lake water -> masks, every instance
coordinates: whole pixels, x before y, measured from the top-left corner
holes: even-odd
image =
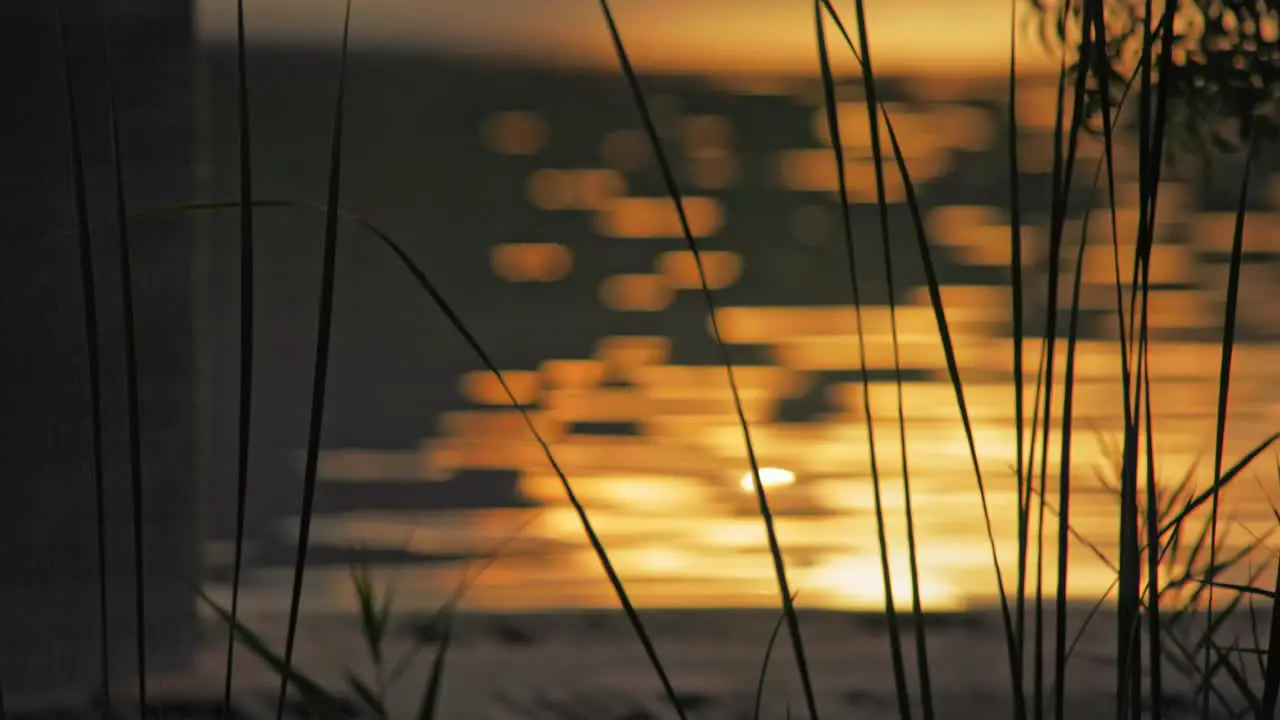
[[[368,54],[352,59],[344,204],[400,239],[449,297],[528,408],[584,503],[634,598],[644,606],[772,605],[777,593],[754,498],[740,486],[750,467],[691,262],[621,79],[613,74],[512,67],[422,55]],[[645,81],[686,193],[760,462],[791,482],[769,487],[794,584],[812,607],[871,609],[882,604],[857,334],[819,88],[811,79],[654,77]],[[541,511],[474,590],[474,607],[514,610],[609,606],[615,602],[553,471],[497,384],[392,259],[365,233],[343,235],[334,344],[308,604],[327,608],[344,590],[344,550],[360,546],[390,575],[428,597],[440,597],[464,564],[495,547],[536,509]],[[1011,564],[1016,525],[1014,408],[1003,80],[887,78],[884,91],[919,191],[1003,557]],[[1170,489],[1194,466],[1199,487],[1211,473],[1223,303],[1240,163],[1223,157],[1209,167],[1171,169],[1162,188],[1151,293],[1152,395],[1158,482]],[[911,484],[926,609],[991,607],[995,585],[974,475],[896,172],[889,168],[890,242]],[[252,511],[259,578],[274,585],[290,572],[309,382],[320,217],[303,211],[261,210],[261,348]],[[1105,189],[1091,191],[1102,143],[1084,138],[1063,255],[1071,260],[1086,229],[1074,410],[1072,525],[1114,562],[1117,500],[1113,490],[1121,416],[1114,263]],[[878,471],[883,479],[895,593],[906,599],[907,567],[889,300],[860,88],[847,83],[841,93]],[[1252,183],[1224,465],[1229,465],[1280,425],[1272,357],[1280,340],[1267,288],[1279,275],[1280,180],[1269,165]],[[256,188],[262,197],[321,197],[328,124],[300,119],[323,116],[333,75],[323,53],[277,50],[255,60]],[[209,367],[210,560],[224,578],[234,455],[235,217],[210,218],[206,259]],[[1044,322],[1052,83],[1024,80],[1019,108],[1027,277],[1025,363],[1028,424]],[[234,195],[234,138],[228,57],[214,53],[207,69],[207,196]],[[1239,547],[1275,523],[1266,501],[1273,487],[1263,466],[1228,491],[1229,546]],[[1136,222],[1136,167],[1123,148],[1116,160],[1120,256],[1131,256]],[[1086,547],[1072,546],[1071,597],[1091,603],[1104,593],[1115,574]],[[1047,492],[1056,498],[1064,345],[1059,346]],[[1057,547],[1052,508],[1044,529],[1049,546]]]
[[[658,642],[681,688],[705,697],[701,717],[743,717],[774,612],[711,608],[777,606],[776,585],[754,499],[741,485],[749,466],[695,275],[624,87],[617,75],[504,66],[419,55],[369,54],[352,59],[344,204],[398,237],[430,273],[505,372],[582,499],[634,601],[642,608],[707,608],[659,617]],[[472,615],[450,666],[450,717],[612,717],[578,694],[598,694],[622,718],[630,701],[662,716],[656,683],[615,610],[606,633],[571,608],[615,609],[617,602],[548,463],[495,382],[373,239],[355,229],[344,235],[322,478],[303,605],[304,656],[324,672],[354,654],[348,560],[368,561],[409,612],[431,612],[476,559],[506,548],[468,596]],[[830,150],[812,80],[656,77],[645,79],[687,197],[761,464],[788,482],[768,488],[792,582],[804,607],[872,612],[808,620],[823,707],[880,718],[894,715],[874,517],[857,337]],[[889,302],[895,301],[922,599],[928,612],[960,612],[930,637],[942,717],[987,717],[1008,702],[992,568],[975,482],[899,182],[890,169],[892,291],[886,280],[860,89],[849,83],[841,91],[878,469],[884,482],[894,594],[902,611],[910,606]],[[1011,583],[1016,537],[1008,195],[1002,79],[886,79],[885,92],[919,191],[961,369],[1007,581]],[[1153,401],[1159,484],[1169,490],[1193,467],[1199,488],[1210,474],[1225,281],[1240,163],[1224,157],[1207,170],[1171,170],[1162,187],[1151,304]],[[261,211],[265,355],[256,454],[247,608],[277,629],[287,608],[307,394],[320,218],[301,210]],[[1082,609],[1104,597],[1115,577],[1117,499],[1112,490],[1121,411],[1113,261],[1105,190],[1090,191],[1102,144],[1084,139],[1063,256],[1071,259],[1087,230],[1075,402],[1072,525],[1094,547],[1072,544],[1069,595]],[[1265,294],[1280,274],[1280,178],[1270,166],[1253,180],[1226,451],[1228,465],[1276,428],[1276,315]],[[332,87],[331,57],[282,49],[254,62],[260,196],[321,198],[328,127],[322,118]],[[234,417],[234,217],[209,219],[207,247],[211,365],[209,589],[225,601]],[[1030,403],[1043,324],[1052,112],[1050,81],[1025,80],[1019,114],[1027,293],[1026,389]],[[235,193],[228,58],[215,54],[208,68],[208,195]],[[1238,549],[1273,527],[1274,484],[1263,464],[1228,492],[1226,548]],[[1103,712],[1110,701],[1114,630],[1094,630],[1072,667],[1070,704],[1080,712]],[[1121,257],[1131,253],[1136,223],[1136,174],[1125,148],[1117,165]],[[798,686],[783,652],[769,695],[771,717],[799,707]],[[1061,398],[1050,442],[1048,493],[1056,498]],[[1052,588],[1057,529],[1052,509],[1045,522],[1047,588]],[[211,644],[203,667],[219,670],[220,645]]]

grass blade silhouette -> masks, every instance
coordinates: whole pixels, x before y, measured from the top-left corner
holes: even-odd
[[[343,127],[349,37],[351,13],[351,0],[346,0],[340,50],[339,71],[333,117],[323,256],[309,427],[303,480],[304,484],[283,662],[287,671],[292,666],[302,589],[308,551],[310,530],[317,479],[318,458],[322,436],[332,326],[336,268],[336,250],[339,226],[338,203],[340,193]],[[277,720],[283,719],[291,674],[284,672],[281,676],[276,712]]]
[[[611,38],[614,50],[637,107],[646,134],[658,163],[664,183],[677,213],[683,235],[693,257],[708,310],[715,343],[722,356],[733,401],[743,435],[760,512],[765,524],[771,556],[773,560],[783,607],[787,619],[808,708],[812,720],[819,720],[797,616],[791,601],[791,593],[766,494],[760,478],[760,472],[728,349],[721,336],[713,295],[707,280],[700,252],[689,224],[678,185],[650,112],[637,76],[628,56],[607,0],[599,1]],[[682,717],[683,712],[662,671],[663,682]],[[654,667],[661,668],[653,654]]]
[[[821,2],[814,1],[827,123],[832,143],[839,189],[846,254],[855,310],[863,394],[863,406],[867,431],[874,506],[886,617],[899,716],[906,720],[912,715],[906,679],[900,630],[894,598],[882,498],[882,485],[878,467],[865,347],[866,343],[850,212],[845,163],[832,75],[827,54]],[[857,18],[863,87],[865,93],[880,224],[890,300],[891,327],[907,515],[914,610],[917,618],[918,665],[926,717],[932,717],[932,701],[928,670],[924,623],[920,612],[918,570],[914,552],[914,525],[911,517],[905,425],[902,406],[901,367],[893,296],[892,266],[882,156],[879,134],[879,116],[864,9],[861,0],[855,0],[855,13]]]
[[[378,699],[380,708],[388,686],[386,681],[384,643],[389,626],[394,592],[389,585],[384,593],[380,594],[367,564],[353,562],[348,569],[356,596],[361,632],[374,674],[374,687],[356,691],[369,703],[366,696]],[[353,674],[349,679],[349,684],[361,682]]]
[[[1255,648],[1260,648],[1264,647],[1261,641],[1258,629],[1258,618],[1256,604],[1256,599],[1253,595],[1249,595],[1246,600],[1250,627],[1250,638]],[[1260,652],[1255,657],[1258,667],[1259,675],[1264,678],[1265,685],[1266,667],[1266,655]],[[1250,566],[1252,570],[1252,564]]]
[[[1276,571],[1275,588],[1271,594],[1272,602],[1268,636],[1267,655],[1265,661],[1259,659],[1262,664],[1263,690],[1260,702],[1262,718],[1276,718],[1280,696],[1280,559]],[[1280,525],[1280,512],[1273,504],[1271,508],[1278,525]],[[1277,470],[1280,475],[1280,459],[1277,459]],[[1254,645],[1260,645],[1256,639]]]
[[[1150,377],[1149,372],[1144,378],[1147,383],[1146,406],[1147,440],[1145,549],[1147,561],[1147,583],[1145,591],[1148,601],[1146,607],[1148,648],[1150,693],[1152,698],[1163,698],[1163,666],[1161,648],[1162,629],[1159,585],[1160,575],[1158,527],[1159,523],[1155,469],[1154,436],[1152,420]],[[1151,720],[1163,720],[1162,702],[1153,702],[1151,710]]]
[[[1276,718],[1278,699],[1280,699],[1280,566],[1277,566],[1276,585],[1271,597],[1272,604],[1269,628],[1268,652],[1264,676],[1260,718]]]
[[[238,618],[243,559],[251,433],[253,385],[254,289],[254,240],[251,136],[247,70],[244,0],[236,0],[237,102],[240,199],[240,287],[239,396],[238,400],[235,533],[230,612],[232,623],[228,629],[223,696],[223,718],[230,713],[234,671],[235,634],[234,623]]]
[[[80,115],[75,93],[65,20],[60,1],[55,5],[57,41],[61,56],[71,153],[71,165],[79,257],[87,376],[89,386],[92,476],[94,491],[99,637],[99,680],[104,712],[109,716],[115,713],[110,684],[110,652],[106,557],[105,516],[105,492],[103,470],[103,430],[102,377],[100,355],[100,333],[95,272],[86,185],[86,172],[80,126]]]
[[[1071,450],[1072,444],[1076,354],[1079,331],[1080,299],[1083,277],[1084,261],[1088,235],[1087,224],[1084,224],[1075,262],[1064,374],[1059,479],[1057,570],[1055,589],[1055,641],[1053,695],[1054,718],[1065,718],[1066,626],[1066,612],[1068,596],[1068,576],[1071,475]]]
[[[1019,511],[1018,524],[1019,549],[1017,587],[1015,596],[1016,612],[1017,646],[1020,666],[1025,652],[1023,634],[1025,610],[1026,574],[1028,535],[1027,511],[1030,501],[1029,488],[1025,487],[1022,479],[1026,471],[1024,374],[1024,307],[1020,173],[1018,150],[1017,91],[1017,66],[1016,57],[1018,28],[1017,19],[1020,0],[1011,0],[1008,97],[1007,104],[1009,182],[1011,309],[1013,340],[1013,359],[1015,430],[1015,470]],[[1020,671],[1013,692],[1016,697],[1026,697]]]
[[[144,553],[144,510],[139,385],[132,266],[132,245],[129,231],[128,212],[124,184],[124,162],[121,146],[117,97],[114,79],[110,37],[110,17],[105,0],[102,5],[103,20],[102,44],[106,81],[108,122],[114,180],[114,206],[118,226],[119,254],[123,318],[127,442],[130,471],[130,490],[132,511],[133,555],[135,570],[135,608],[138,703],[144,714],[148,705],[146,658],[146,592]]]
[[[1222,336],[1215,432],[1214,477],[1219,477],[1221,472],[1227,432],[1227,419],[1232,362],[1235,340],[1239,287],[1243,250],[1244,228],[1246,220],[1249,184],[1253,158],[1253,147],[1250,141],[1242,176],[1234,226]],[[1210,498],[1211,518],[1209,562],[1211,573],[1215,568],[1219,507],[1219,493],[1215,490]],[[1206,623],[1213,626],[1214,596],[1214,586],[1209,584]],[[1202,698],[1202,711],[1207,701]],[[1209,580],[1217,579],[1210,575]]]
[[[947,364],[948,373],[956,398],[979,493],[985,528],[997,582],[999,600],[1011,675],[1015,678],[1014,687],[1018,686],[1022,668],[1017,659],[1016,638],[1002,570],[1000,564],[985,483],[978,458],[976,442],[960,376],[954,346],[941,297],[939,280],[924,226],[918,198],[890,117],[882,105],[881,110],[900,174],[903,180],[906,198],[925,273],[932,306]],[[861,63],[862,59],[837,13],[828,0],[821,0],[825,9],[836,25],[856,60]],[[1015,718],[1026,717],[1023,699],[1015,692]]]
[[[345,216],[378,238],[396,257],[414,278],[436,306],[498,381],[509,401],[520,415],[557,475],[619,600],[630,624],[637,635],[651,664],[663,685],[668,698],[679,717],[685,718],[684,712],[650,638],[615,569],[587,516],[586,512],[545,439],[537,429],[525,406],[516,396],[490,356],[425,273],[394,239],[371,224],[354,216]]]
[[[1121,567],[1116,646],[1118,669],[1116,677],[1116,713],[1119,718],[1132,714],[1136,720],[1139,712],[1140,676],[1140,648],[1132,647],[1130,630],[1138,621],[1138,595],[1141,575],[1137,535],[1137,489],[1138,451],[1141,440],[1140,424],[1143,406],[1144,372],[1150,372],[1146,365],[1148,277],[1146,266],[1150,256],[1143,250],[1148,245],[1150,196],[1156,191],[1151,186],[1151,100],[1152,80],[1151,65],[1153,40],[1151,18],[1152,3],[1147,0],[1142,30],[1143,34],[1139,104],[1139,222],[1134,261],[1134,273],[1130,296],[1130,349],[1134,368],[1132,423],[1126,430],[1121,478],[1121,502],[1119,534]],[[1134,314],[1139,305],[1142,313],[1135,319]]]
[[[380,666],[383,660],[383,645],[388,627],[392,596],[390,592],[380,597],[369,569],[366,565],[352,564],[348,570],[356,596],[359,619],[361,624],[361,632],[371,659],[375,666]]]
[[[1206,489],[1189,501],[1181,511],[1162,525],[1160,532],[1161,537],[1169,533],[1180,525],[1182,521],[1206,503],[1210,501],[1213,496],[1223,490],[1231,483],[1264,451],[1280,439],[1280,433],[1273,433],[1255,446],[1231,467],[1224,472]]]
[[[420,707],[415,717],[419,720],[432,720],[437,717],[439,702],[443,681],[446,657],[451,644],[454,617],[456,612],[456,605],[451,605],[445,615],[443,625],[443,634],[432,664],[432,668]]]
[[[1063,144],[1067,70],[1064,48],[1058,77],[1054,125],[1048,269],[1044,338],[1045,347],[1044,420],[1041,430],[1040,482],[1041,486],[1038,518],[1035,605],[1035,637],[1033,695],[1033,712],[1036,719],[1044,716],[1045,700],[1043,617],[1043,532],[1045,492],[1048,478],[1048,461],[1052,426],[1057,337],[1058,297],[1065,223],[1077,155],[1078,139],[1083,117],[1083,106],[1087,84],[1085,73],[1077,73],[1072,94],[1070,127],[1065,130],[1065,156]],[[1101,9],[1092,2],[1085,2],[1083,10],[1083,32],[1079,50],[1083,57],[1089,57],[1094,43],[1103,41],[1093,37],[1092,13]],[[1054,626],[1065,622],[1065,607],[1058,607]],[[1060,492],[1060,511],[1069,512],[1069,498],[1064,498]],[[1069,464],[1069,445],[1064,434],[1063,451],[1065,464]],[[1066,583],[1065,568],[1059,563],[1060,581]],[[1056,674],[1061,646],[1060,642],[1054,658]],[[1063,433],[1070,422],[1064,415]],[[1067,553],[1067,547],[1059,547],[1060,556]]]
[[[375,690],[353,673],[347,672],[344,679],[348,687],[364,705],[374,717],[384,719],[388,717],[386,709],[376,690]]]
[[[1139,188],[1139,225],[1134,270],[1141,268],[1141,285],[1142,311],[1137,352],[1142,361],[1137,374],[1137,389],[1142,391],[1144,371],[1149,378],[1150,371],[1147,362],[1151,249],[1154,243],[1159,183],[1164,146],[1169,82],[1159,82],[1154,113],[1150,113],[1152,85],[1153,13],[1151,0],[1147,0],[1143,22],[1141,115],[1140,119]],[[1122,568],[1131,567],[1125,579],[1136,588],[1140,571],[1136,567],[1137,559],[1133,549],[1136,545],[1136,512],[1136,456],[1121,486],[1127,489],[1126,501],[1122,501]],[[1161,34],[1160,77],[1172,77],[1173,23],[1177,3],[1168,3],[1161,14],[1159,23]],[[1127,671],[1129,687],[1119,695],[1130,703],[1135,720],[1141,715],[1141,690],[1140,653],[1135,653],[1131,668],[1127,655],[1120,658],[1122,669]],[[1122,614],[1137,614],[1136,592],[1121,592]],[[1209,696],[1202,694],[1202,714],[1208,714]],[[1148,453],[1151,453],[1151,419],[1148,411]],[[1158,625],[1153,618],[1153,627],[1158,635]],[[1153,677],[1159,681],[1158,666]],[[1210,661],[1206,650],[1205,665]],[[1159,662],[1159,654],[1151,660]]]
[[[241,621],[231,619],[229,611],[223,608],[202,591],[197,589],[197,597],[234,631],[237,639],[254,655],[267,664],[270,669],[279,675],[289,677],[293,687],[297,689],[311,709],[324,718],[346,717],[341,713],[342,701],[323,688],[321,684],[295,668],[278,653],[270,648],[269,644],[259,635]]]
[[[752,716],[753,720],[760,720],[762,709],[764,688],[770,661],[775,644],[781,630],[786,620],[785,613],[780,613],[775,622],[768,640],[762,660],[757,680],[754,704]],[[798,593],[792,596],[793,604]]]
[[[472,571],[466,572],[451,594],[426,624],[430,628],[442,627],[447,618],[444,614],[460,604],[473,584],[478,581],[479,577],[503,555],[507,549],[543,512],[539,510],[534,512],[513,531],[500,541],[498,545],[480,560],[476,561],[477,567]],[[418,643],[388,670],[386,684],[395,684],[416,657],[422,646]]]

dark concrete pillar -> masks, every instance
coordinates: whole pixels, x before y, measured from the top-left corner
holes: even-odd
[[[5,3],[0,9],[0,365],[0,678],[10,705],[93,691],[99,679],[98,560],[87,353],[72,185],[71,148],[63,70],[52,3]],[[178,670],[194,656],[195,608],[190,588],[198,573],[196,494],[192,463],[194,392],[190,221],[173,217],[136,223],[132,226],[143,448],[145,574],[149,669],[161,674]],[[134,567],[125,412],[121,283],[106,100],[101,5],[97,0],[59,0],[65,14],[87,166],[99,311],[104,398],[107,578],[109,590],[108,638],[113,675],[126,688],[135,666]],[[136,211],[189,199],[191,167],[191,12],[184,1],[141,0],[111,18],[112,64],[119,100],[127,198]]]

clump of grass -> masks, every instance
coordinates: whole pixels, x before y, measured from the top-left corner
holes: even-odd
[[[357,715],[389,719],[388,690],[402,679],[407,668],[426,644],[421,641],[394,663],[389,661],[385,647],[392,620],[394,594],[391,586],[380,588],[375,582],[367,565],[353,563],[350,567],[350,582],[356,597],[361,635],[372,671],[371,679],[350,667],[343,672],[343,689],[326,687],[294,666],[290,659],[274,650],[264,638],[202,592],[199,596],[229,628],[235,639],[294,689],[310,715],[323,720],[351,717],[353,704]],[[413,717],[418,720],[428,720],[438,717],[446,657],[450,646],[457,607],[471,578],[465,577],[454,593],[438,610],[431,623],[440,638],[418,708]],[[287,702],[282,698],[278,703],[277,713],[282,716]]]
[[[202,591],[197,592],[200,598],[228,628],[233,638],[262,661],[281,678],[287,678],[310,713],[319,718],[349,717],[353,701],[361,708],[360,713],[380,718],[390,718],[389,691],[403,680],[410,666],[428,646],[432,637],[438,642],[417,710],[413,716],[416,720],[431,720],[438,717],[447,655],[451,645],[457,612],[466,595],[487,569],[502,556],[507,550],[541,514],[534,512],[473,567],[466,570],[452,592],[426,623],[429,633],[415,633],[416,640],[407,651],[393,662],[389,657],[385,643],[392,628],[395,592],[391,585],[379,586],[367,564],[354,561],[349,567],[349,577],[356,603],[360,633],[368,656],[371,679],[350,667],[343,672],[344,689],[328,688],[298,670],[257,633]],[[230,703],[225,703],[224,712],[230,712]]]

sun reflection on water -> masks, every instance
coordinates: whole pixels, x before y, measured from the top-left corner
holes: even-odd
[[[759,469],[760,484],[765,487],[788,485],[795,483],[796,479],[795,473],[785,469],[773,467],[764,467]],[[748,491],[754,491],[756,473],[748,472],[742,478],[739,484],[742,489]]]
[[[683,199],[694,234],[710,247],[700,256],[710,289],[725,292],[716,317],[724,342],[751,359],[735,365],[735,380],[793,584],[811,607],[876,608],[884,601],[871,475],[880,478],[894,600],[911,601],[903,481],[910,476],[924,609],[951,610],[994,602],[994,572],[970,452],[927,289],[907,287],[893,310],[882,300],[853,306],[788,304],[758,280],[771,266],[748,242],[771,232],[739,223],[746,206],[733,194],[752,177],[797,203],[777,223],[797,246],[821,248],[839,235],[834,206],[838,175],[812,102],[796,124],[811,133],[808,144],[750,156],[731,115],[682,114],[673,103],[666,123],[691,168],[703,163],[699,193]],[[542,213],[575,213],[591,243],[523,241],[494,248],[488,262],[504,282],[577,289],[578,298],[646,330],[595,338],[594,350],[575,357],[544,357],[534,366],[503,369],[510,388],[548,442],[635,601],[649,605],[769,605],[777,602],[776,586],[733,399],[723,366],[690,364],[684,349],[647,319],[689,311],[708,330],[695,257],[678,246],[683,230],[672,204],[636,179],[654,171],[641,135],[628,128],[610,130],[598,145],[607,168],[529,166],[520,201]],[[343,448],[324,453],[321,472],[327,480],[441,482],[470,471],[512,472],[516,494],[541,513],[475,587],[474,606],[531,608],[615,603],[562,484],[494,377],[477,369],[458,380],[468,407],[444,412],[417,449],[394,451]],[[1158,482],[1166,490],[1212,448],[1227,250],[1234,216],[1201,208],[1187,185],[1169,181],[1153,252],[1150,365]],[[941,289],[1003,569],[1012,574],[1018,528],[1012,318],[1003,274],[1010,257],[1008,216],[1002,205],[969,199],[928,205],[925,221],[937,253],[951,268]],[[1120,352],[1114,318],[1116,263],[1109,243],[1113,218],[1099,208],[1088,223],[1073,217],[1066,252],[1088,231],[1081,281],[1083,322],[1075,365],[1072,524],[1102,553],[1115,557],[1117,500],[1104,484],[1116,468],[1114,447],[1121,422]],[[1280,422],[1280,407],[1269,390],[1277,379],[1276,305],[1265,294],[1280,278],[1275,252],[1280,213],[1259,211],[1250,216],[1240,322],[1254,335],[1235,347],[1227,458],[1237,458]],[[317,542],[406,548],[421,555],[485,554],[530,513],[522,508],[327,517],[315,522]],[[924,187],[996,153],[998,107],[949,102],[894,105],[905,157]],[[505,110],[483,127],[485,142],[503,156],[532,157],[557,130],[531,110]],[[846,102],[848,161],[844,170],[859,211],[876,196],[862,105]],[[1071,595],[1093,601],[1115,576],[1090,548],[1073,544]],[[1041,221],[1023,227],[1028,292],[1040,298],[1047,286],[1043,252],[1048,230]],[[1269,491],[1242,481],[1227,500],[1240,525],[1261,529]],[[1033,458],[1048,468],[1044,498],[1058,497],[1062,407],[1059,391],[1052,412],[1053,430]],[[1018,103],[1028,142],[1052,129],[1052,97],[1026,92]],[[1116,223],[1123,239],[1137,228],[1134,178],[1120,178]],[[1025,338],[1026,425],[1030,429],[1040,340]],[[593,253],[620,246],[642,260],[605,271],[590,264]],[[1044,527],[1046,569],[1056,563],[1057,530],[1051,513]],[[454,579],[465,559],[428,572],[436,592]],[[909,449],[905,468],[899,450],[899,397]],[[872,408],[871,432],[878,450],[873,471],[864,403]],[[1061,390],[1065,377],[1061,349],[1050,379]],[[896,174],[890,176],[890,203],[902,199]],[[895,363],[907,372],[900,389],[890,378]],[[770,302],[743,302],[749,290]],[[1133,272],[1122,251],[1119,273]]]

